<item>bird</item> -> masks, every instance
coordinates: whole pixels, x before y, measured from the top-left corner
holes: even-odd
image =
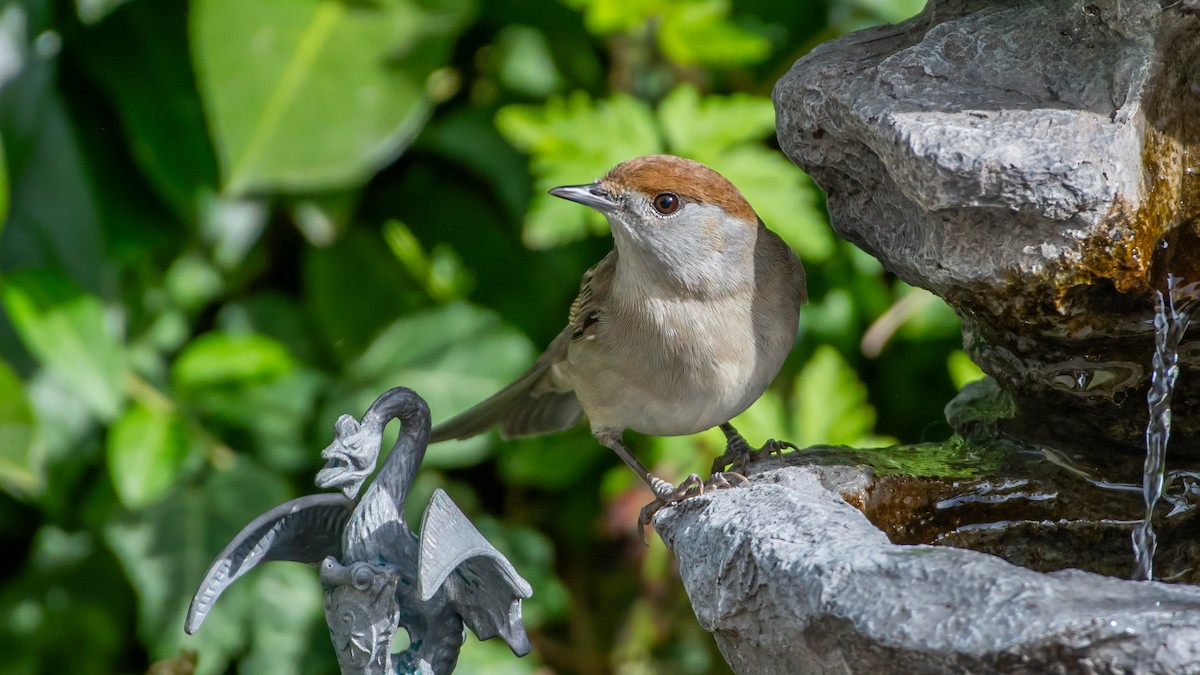
[[[616,453],[648,486],[656,497],[639,515],[639,533],[659,509],[712,488],[734,487],[748,482],[742,473],[723,469],[742,466],[755,454],[796,447],[789,442],[770,440],[760,449],[752,448],[729,422],[762,396],[782,366],[797,337],[800,307],[807,302],[805,271],[799,258],[778,235],[767,228],[739,189],[719,173],[699,162],[671,155],[647,155],[626,160],[592,183],[554,187],[548,194],[596,209],[608,219],[615,248],[585,273],[563,329],[528,370],[507,387],[468,410],[432,428],[431,442],[472,437],[498,425],[503,438],[534,436],[572,428],[585,416],[596,440]],[[633,454],[622,438],[626,430],[657,436],[688,435],[719,426],[727,438],[726,452],[716,459],[708,482],[693,473],[678,486],[652,474]]]

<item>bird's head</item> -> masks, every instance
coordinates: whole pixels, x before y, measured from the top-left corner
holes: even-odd
[[[652,155],[634,158],[617,165],[602,178],[590,184],[556,187],[549,194],[595,208],[607,217],[623,264],[627,259],[649,276],[659,275],[700,292],[714,281],[731,284],[738,283],[739,269],[752,274],[752,257],[758,232],[759,218],[747,200],[733,184],[717,172],[698,162],[670,155]]]

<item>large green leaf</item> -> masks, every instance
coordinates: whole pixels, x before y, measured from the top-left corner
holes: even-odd
[[[124,373],[122,345],[105,316],[105,309],[98,299],[85,293],[63,275],[54,271],[28,270],[11,274],[4,282],[2,293],[4,306],[13,325],[25,346],[42,364],[69,385],[94,414],[105,420],[116,418],[124,402],[122,377]]]
[[[177,359],[173,367],[173,377],[176,385],[185,391],[192,392],[209,388],[228,386],[238,387],[250,382],[276,379],[292,371],[296,365],[285,347],[273,338],[251,333],[230,333],[215,331],[201,336],[190,343]]]
[[[342,0],[193,0],[191,15],[192,50],[202,96],[217,145],[225,191],[234,194],[263,189],[320,190],[359,183],[402,150],[420,129],[431,107],[426,80],[445,62],[454,38],[474,11],[468,0],[346,2]]]
[[[389,388],[402,385],[412,388],[428,402],[435,423],[455,415],[500,390],[534,362],[534,352],[527,338],[502,323],[496,315],[466,303],[456,303],[399,319],[382,332],[348,370],[347,391],[331,403],[339,408],[328,408],[323,418],[331,428],[338,415],[344,413],[360,417],[373,400]],[[461,466],[479,461],[491,447],[486,436],[466,440],[448,442],[431,449],[424,463],[429,466]]]
[[[175,484],[186,458],[190,444],[186,424],[172,411],[140,405],[133,405],[110,427],[107,445],[107,458],[109,474],[120,500],[127,508],[138,509],[146,507],[160,499]]]
[[[251,450],[271,469],[292,470],[314,463],[319,449],[309,447],[303,440],[304,424],[318,395],[327,381],[324,376],[297,363],[282,342],[261,334],[214,331],[190,343],[177,359],[172,373],[175,386],[190,410],[197,412],[208,429],[239,450]]]
[[[36,494],[43,488],[42,459],[34,441],[34,419],[32,410],[20,380],[7,364],[0,360],[0,488],[20,496]]]
[[[857,446],[877,446],[894,444],[896,440],[877,437],[872,434],[875,422],[875,412],[867,399],[867,389],[848,362],[831,346],[821,345],[797,376],[794,389],[795,409],[791,412],[794,436],[791,440],[802,446],[818,443]]]

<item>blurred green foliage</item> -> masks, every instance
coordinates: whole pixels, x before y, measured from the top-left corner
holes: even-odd
[[[0,672],[135,673],[184,649],[198,650],[199,673],[331,673],[336,668],[321,614],[321,593],[313,570],[283,563],[258,570],[233,586],[196,637],[182,634],[182,614],[208,562],[251,517],[282,501],[307,492],[338,414],[360,414],[379,393],[397,384],[416,388],[441,420],[488,396],[523,370],[560,329],[582,273],[612,246],[602,218],[544,193],[552,185],[590,181],[629,156],[666,151],[693,157],[728,175],[807,263],[811,296],[796,347],[771,391],[735,422],[749,439],[864,445],[946,438],[940,407],[976,371],[956,351],[961,339],[953,312],[893,279],[829,229],[818,189],[776,149],[769,92],[778,76],[815,44],[853,28],[910,17],[922,3],[882,1],[577,0],[0,0],[0,540],[8,554],[0,565]],[[548,437],[501,443],[494,435],[432,447],[410,503],[417,514],[435,487],[445,487],[532,583],[536,593],[525,607],[535,652],[518,661],[499,643],[468,640],[461,662],[467,672],[722,672],[726,666],[690,611],[670,555],[656,539],[645,549],[634,534],[635,515],[650,493],[582,429]],[[665,477],[705,470],[722,446],[719,432],[689,438],[631,438],[643,459]]]

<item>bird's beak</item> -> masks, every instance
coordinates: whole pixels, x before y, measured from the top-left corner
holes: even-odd
[[[606,214],[619,208],[619,204],[610,193],[597,183],[557,187],[549,190],[549,194],[571,201],[586,205]]]

